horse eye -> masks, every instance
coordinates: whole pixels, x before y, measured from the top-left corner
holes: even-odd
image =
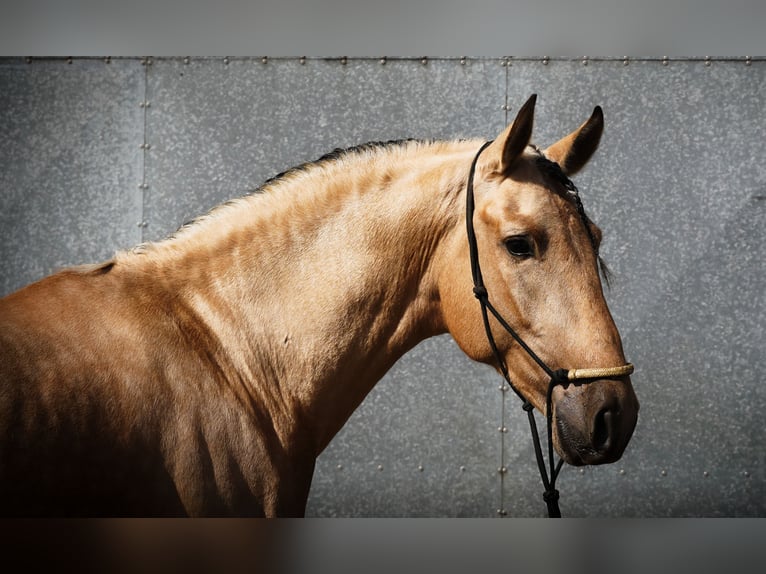
[[[505,246],[508,252],[515,257],[524,258],[528,258],[534,256],[534,249],[530,238],[526,236],[514,236],[505,240]]]

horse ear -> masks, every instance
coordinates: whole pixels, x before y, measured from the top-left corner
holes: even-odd
[[[589,119],[576,130],[567,136],[555,143],[545,150],[545,155],[550,159],[558,163],[566,175],[572,175],[581,169],[589,160],[597,148],[603,131],[603,113],[601,107],[597,106]]]
[[[522,154],[529,142],[532,134],[534,110],[537,96],[533,94],[520,109],[515,119],[492,144],[488,150],[488,156],[499,159],[499,172],[503,175],[507,176],[512,172],[515,162]]]

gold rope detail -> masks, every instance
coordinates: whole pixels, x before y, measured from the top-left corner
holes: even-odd
[[[567,376],[568,380],[606,378],[621,377],[628,376],[634,372],[634,365],[630,363],[623,366],[608,368],[597,368],[575,369],[569,370]]]

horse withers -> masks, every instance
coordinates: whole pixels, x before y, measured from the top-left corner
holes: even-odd
[[[473,165],[474,230],[485,286],[495,308],[544,363],[562,369],[584,369],[626,364],[620,338],[603,296],[597,253],[601,235],[557,178],[541,167],[540,156],[569,176],[583,167],[597,147],[603,126],[600,110],[576,131],[542,151],[530,145],[535,99],[530,99],[510,126],[473,161],[482,142],[471,140],[374,142],[334,153],[270,179],[258,192],[220,206],[162,241],[140,245],[103,263],[63,270],[0,299],[0,514],[22,516],[303,515],[317,457],[380,378],[406,352],[426,337],[449,332],[468,357],[505,369],[519,393],[545,415],[550,406],[553,445],[564,460],[574,465],[607,463],[620,459],[637,422],[638,403],[627,375],[557,385],[551,391],[546,373],[506,330],[490,319],[490,343],[474,293],[464,215],[469,169]]]

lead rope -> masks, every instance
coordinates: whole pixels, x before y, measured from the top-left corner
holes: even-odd
[[[595,369],[553,370],[530,348],[504,319],[489,301],[488,293],[484,284],[479,262],[477,241],[473,224],[475,205],[473,186],[475,171],[479,156],[493,141],[483,143],[472,161],[467,184],[466,215],[467,234],[473,282],[473,293],[480,303],[483,323],[491,349],[506,382],[521,400],[523,409],[527,414],[537,463],[544,489],[543,498],[547,506],[548,516],[552,518],[561,518],[558,502],[560,493],[555,487],[555,483],[563,464],[563,458],[554,464],[554,453],[552,437],[552,393],[555,386],[576,380],[626,376],[633,372],[633,365],[629,364],[620,367]],[[546,419],[548,450],[548,463],[546,466],[534,412],[534,407],[522,394],[511,381],[506,364],[496,344],[489,322],[489,312],[550,378],[546,396]],[[578,202],[578,211],[582,211],[581,203]],[[570,182],[571,188],[575,186]]]

